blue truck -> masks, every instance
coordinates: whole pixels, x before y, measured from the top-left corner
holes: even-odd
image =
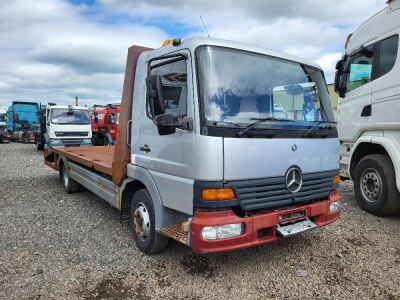
[[[34,142],[34,129],[38,121],[38,115],[40,108],[38,103],[31,102],[13,101],[9,107],[7,112],[6,121],[7,130],[11,135],[12,141],[22,141],[23,143],[27,143]]]

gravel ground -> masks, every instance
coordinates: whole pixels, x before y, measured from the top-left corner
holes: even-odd
[[[173,243],[163,253],[152,256],[145,256],[135,248],[126,224],[120,224],[117,211],[88,191],[67,196],[58,180],[58,174],[43,164],[42,152],[36,152],[35,145],[12,144],[0,144],[0,299],[102,299],[106,298],[129,299],[307,299],[400,299],[400,219],[395,217],[381,219],[365,213],[356,206],[351,183],[341,184],[344,209],[341,220],[327,227],[252,249],[219,254],[195,255],[186,247]]]

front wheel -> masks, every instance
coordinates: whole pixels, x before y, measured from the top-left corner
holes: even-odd
[[[168,239],[167,237],[163,236],[155,230],[155,213],[153,204],[150,196],[146,189],[142,189],[135,192],[131,203],[130,218],[130,226],[132,235],[136,245],[140,251],[148,255],[160,252],[167,247]]]
[[[38,151],[41,150],[45,149],[44,148],[43,144],[41,142],[37,141],[36,142],[36,146]]]
[[[366,211],[378,216],[395,215],[400,213],[400,195],[397,189],[395,172],[391,160],[387,155],[379,154],[375,154],[373,155],[368,155],[361,160],[356,167],[354,177],[354,188],[358,204]]]

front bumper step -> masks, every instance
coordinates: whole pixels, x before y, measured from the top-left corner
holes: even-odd
[[[188,245],[189,245],[188,240],[188,234],[184,232],[182,232],[180,224],[173,224],[161,229],[160,232],[161,234],[166,236],[183,244]]]

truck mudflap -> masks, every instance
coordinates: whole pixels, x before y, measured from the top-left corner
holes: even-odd
[[[192,250],[197,253],[218,252],[242,249],[268,243],[295,234],[327,225],[339,219],[340,217],[339,202],[341,196],[335,191],[329,195],[328,199],[318,202],[291,209],[281,210],[245,217],[240,217],[234,214],[232,210],[227,210],[215,212],[196,212],[191,222],[190,239]],[[203,236],[202,232],[205,227],[213,227],[239,223],[243,223],[243,228],[242,233],[238,236],[220,239],[214,239],[206,240]]]

